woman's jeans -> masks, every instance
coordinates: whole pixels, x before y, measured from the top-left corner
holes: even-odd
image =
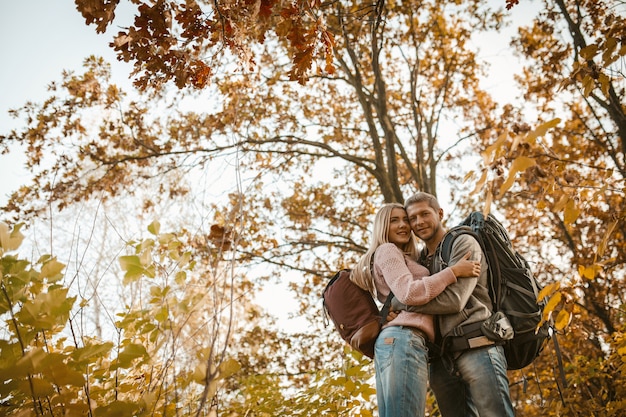
[[[482,348],[464,351],[456,360],[442,358],[433,359],[430,366],[430,385],[435,394],[442,417],[467,417],[471,416],[490,417],[512,417],[514,413],[510,397],[506,370],[507,365],[502,346],[493,346],[486,348]]]
[[[375,365],[377,401],[380,417],[423,417],[425,413],[425,407],[428,379],[428,351],[423,336],[409,327],[397,326],[391,326],[383,329],[376,340],[374,361]]]

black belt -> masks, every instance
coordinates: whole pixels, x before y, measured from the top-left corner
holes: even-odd
[[[450,336],[446,338],[445,349],[449,351],[454,352],[487,346],[494,345],[497,343],[487,338],[482,332],[481,328],[482,322],[478,322],[463,326],[460,329],[460,335]]]

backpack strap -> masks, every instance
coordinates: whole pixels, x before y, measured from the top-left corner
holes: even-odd
[[[388,295],[380,312],[380,324],[381,328],[386,322],[386,319],[389,313],[391,305],[392,300],[394,296],[393,291],[392,293],[391,289]],[[373,280],[374,270],[374,262],[375,250],[370,260],[370,271]]]
[[[394,296],[393,292],[390,291],[390,292],[381,310],[381,316],[380,321],[381,327],[386,323],[386,319],[389,313],[391,305],[391,302]]]
[[[457,237],[463,234],[471,234],[480,244],[480,240],[474,231],[468,226],[460,225],[452,228],[446,233],[442,241],[437,249],[438,255],[444,268],[448,266],[450,258],[452,246]]]

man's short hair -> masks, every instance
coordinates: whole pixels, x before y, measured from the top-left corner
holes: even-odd
[[[430,207],[437,211],[440,210],[440,206],[436,197],[431,194],[424,192],[418,192],[405,200],[404,205],[405,209],[414,204],[423,202],[427,202]]]

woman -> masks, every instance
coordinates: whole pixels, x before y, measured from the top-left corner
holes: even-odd
[[[458,278],[475,277],[480,274],[480,264],[466,259],[430,277],[427,269],[416,262],[417,250],[405,209],[401,204],[391,203],[383,206],[376,215],[369,249],[352,271],[351,279],[356,284],[372,293],[383,303],[392,291],[398,300],[407,305],[422,305],[435,297]],[[428,351],[425,340],[434,341],[434,323],[432,315],[402,311],[394,318],[385,324],[376,341],[374,360],[375,365],[377,398],[380,417],[409,417],[424,416],[428,376]]]

